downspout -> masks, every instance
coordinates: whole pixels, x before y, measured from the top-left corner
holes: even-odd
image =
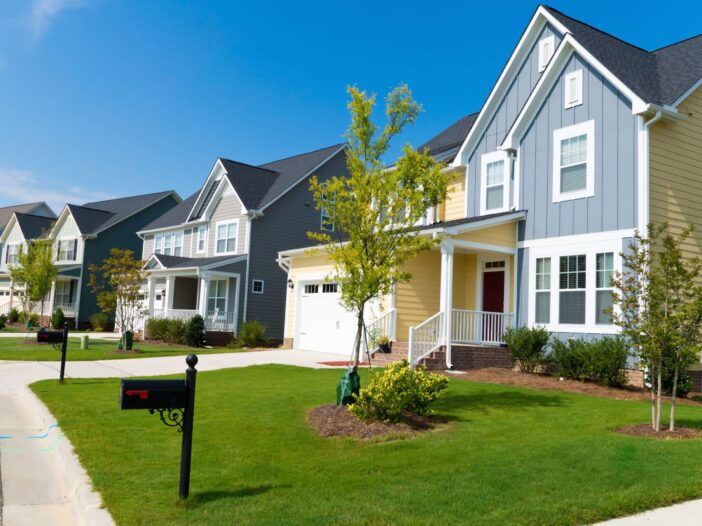
[[[641,195],[643,200],[639,204],[642,208],[640,216],[639,230],[642,235],[648,236],[647,229],[649,221],[649,202],[650,180],[650,127],[662,118],[662,111],[658,110],[650,120],[644,122],[643,152],[643,157],[642,161],[644,165],[642,168],[644,176],[642,183],[643,186]]]

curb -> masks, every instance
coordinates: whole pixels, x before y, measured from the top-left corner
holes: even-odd
[[[57,442],[56,449],[61,470],[60,476],[62,477],[71,499],[71,508],[78,524],[82,526],[116,526],[114,521],[102,502],[101,496],[93,488],[92,483],[87,473],[81,464],[69,440],[66,438]],[[57,421],[47,408],[28,386],[24,386],[20,392],[20,397],[23,403],[42,421],[45,429]]]

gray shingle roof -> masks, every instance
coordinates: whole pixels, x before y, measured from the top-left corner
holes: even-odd
[[[170,226],[179,225],[186,222],[189,214],[197,199],[200,192],[197,191],[186,199],[143,228],[144,231],[170,227]]]
[[[421,226],[416,229],[420,231],[438,228],[445,228],[483,221],[505,216],[516,214],[522,211],[507,211],[503,212],[480,216],[476,216],[465,218],[461,218],[444,222],[439,222]]]
[[[40,202],[34,202],[25,204],[9,206],[5,207],[0,207],[0,235],[7,224],[10,220],[12,216],[15,212],[24,213],[30,213],[39,206],[46,203]]]
[[[109,227],[120,222],[133,214],[170,195],[178,195],[173,191],[160,192],[127,197],[86,203],[80,206],[71,204],[66,205],[70,211],[79,229],[82,234],[91,234]]]
[[[40,239],[47,236],[55,222],[55,218],[50,218],[28,214],[20,213],[16,212],[15,215],[19,226],[25,239],[29,240],[34,239]]]
[[[579,43],[583,45],[587,50],[643,100],[648,103],[661,104],[671,104],[702,77],[702,37],[695,37],[652,52],[647,51],[617,38],[580,21],[572,18],[551,7],[543,7],[568,29]]]
[[[418,151],[426,151],[430,155],[437,156],[454,148],[460,147],[464,141],[480,113],[473,113],[463,117],[419,147]]]
[[[220,159],[227,173],[227,177],[238,195],[247,209],[254,209],[258,208],[268,190],[276,181],[279,176],[278,172],[272,170],[222,158]]]
[[[185,268],[189,268],[207,266],[221,262],[228,261],[236,257],[231,255],[199,258],[191,258],[158,254],[154,256],[161,262],[164,267],[168,269]]]

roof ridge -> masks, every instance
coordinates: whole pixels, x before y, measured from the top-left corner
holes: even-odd
[[[239,161],[238,161],[223,157],[219,157],[218,159],[225,161],[242,165],[270,172],[274,174],[279,175],[279,172],[277,171],[262,167],[262,165],[255,165]]]
[[[36,202],[24,203],[12,205],[8,205],[0,207],[0,210],[2,210],[21,207],[33,205],[43,204],[46,202],[42,201],[38,201]]]
[[[336,144],[318,148],[310,151],[297,154],[266,162],[257,166],[261,167],[265,165],[290,159],[319,152],[326,149],[330,149],[336,147],[340,147],[347,144],[347,142],[342,142]]]
[[[130,199],[141,197],[147,197],[145,196],[173,193],[176,191],[171,189],[170,190],[166,190],[154,192],[150,192],[146,193],[120,197],[116,197],[108,199],[104,199],[99,201],[90,201],[86,203],[93,204],[101,203],[119,200]],[[77,206],[83,206],[82,204]]]
[[[608,32],[598,28],[588,23],[570,16],[555,8],[551,6],[544,4],[544,7],[561,15],[569,19],[588,27],[589,28],[603,34],[624,44],[628,46],[643,52],[647,54],[652,55],[652,51],[647,50],[639,46],[627,41]]]
[[[90,207],[86,206],[67,203],[66,206],[80,208],[88,210],[97,211],[114,215],[117,213],[106,210]]]
[[[665,49],[679,45],[688,41],[702,37],[702,33],[695,35],[667,45],[656,49],[649,53],[654,54]]]

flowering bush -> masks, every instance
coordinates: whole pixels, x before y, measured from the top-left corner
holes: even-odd
[[[423,366],[414,371],[409,367],[407,360],[387,365],[381,373],[371,373],[371,379],[367,387],[360,390],[359,394],[355,396],[355,402],[349,406],[349,410],[360,419],[366,422],[380,421],[385,422],[398,422],[401,418],[403,412],[408,412],[423,416],[429,413],[429,407],[441,394],[448,387],[448,379],[443,376],[427,372]]]

